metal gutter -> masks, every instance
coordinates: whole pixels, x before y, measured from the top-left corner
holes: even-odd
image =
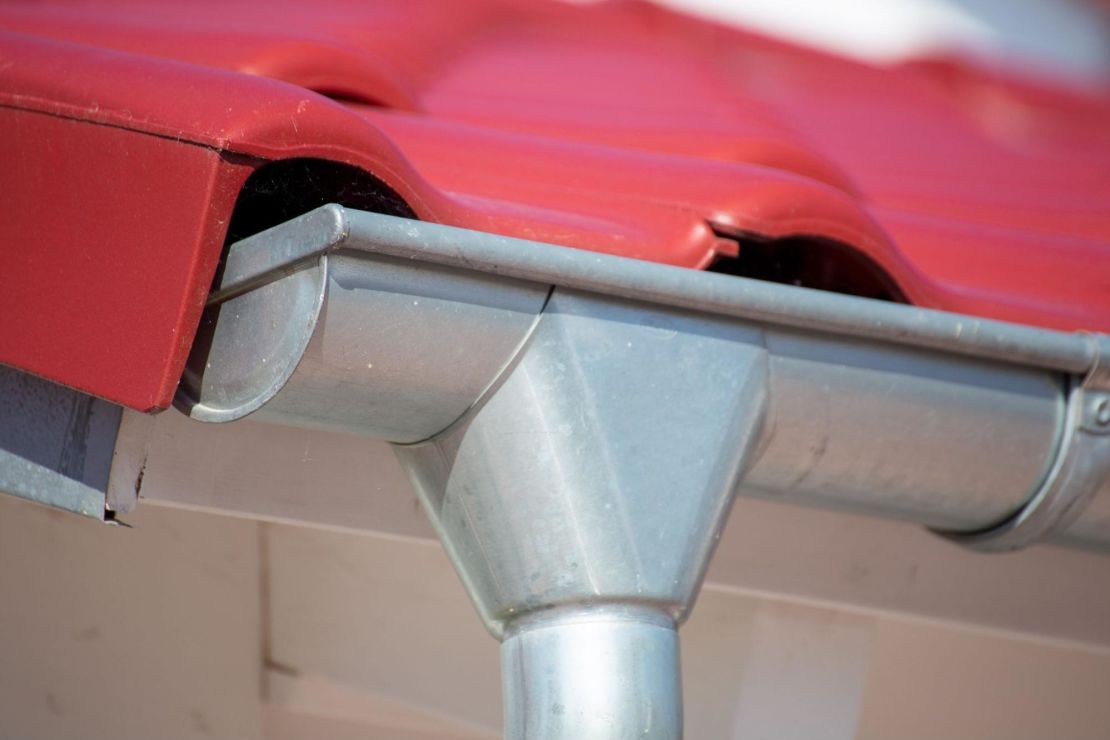
[[[735,492],[914,520],[982,550],[1014,549],[1080,526],[1085,546],[1110,547],[1110,521],[1081,519],[1089,499],[1110,497],[1110,339],[1100,335],[1065,333],[746,280],[328,206],[231,246],[178,395],[177,406],[198,420],[231,421],[251,413],[278,423],[333,428],[392,441],[488,629],[502,641],[508,738],[680,737],[681,729],[676,627],[689,612]]]
[[[112,404],[0,364],[0,491],[47,506],[114,523],[116,514],[132,511],[136,498],[134,489],[120,483],[128,477],[127,463],[116,454],[116,441],[121,428],[121,408]]]
[[[243,240],[229,253],[222,283],[209,299],[210,305],[294,269],[315,256],[341,248],[428,262],[529,281],[777,325],[882,340],[1083,375],[1094,370],[1102,357],[1104,381],[1110,378],[1110,336],[1087,333],[1074,334],[731,276],[692,270],[412,220],[326,206],[280,227],[286,234],[271,230],[266,237]]]

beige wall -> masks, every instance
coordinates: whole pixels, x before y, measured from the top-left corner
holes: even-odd
[[[858,736],[859,740],[884,740],[895,737],[907,740],[1004,738],[1008,740],[1105,740],[1110,737],[1110,657],[1073,648],[1047,645],[955,629],[886,620],[878,625]]]
[[[282,740],[297,738],[496,738],[499,724],[497,644],[484,633],[439,547],[421,542],[356,535],[144,506],[131,519],[135,529],[111,528],[0,496],[0,738],[230,738]],[[1110,738],[1110,656],[1094,649],[822,607],[734,591],[708,590],[682,634],[688,738],[917,740]]]
[[[135,518],[135,528],[109,527],[0,495],[0,738],[16,740],[39,738],[255,738],[260,734],[258,714],[260,643],[258,523],[183,512],[141,510]]]

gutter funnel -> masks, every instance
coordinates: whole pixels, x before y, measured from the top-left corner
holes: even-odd
[[[494,392],[456,424],[427,442],[396,448],[487,628],[501,642],[507,738],[674,738],[682,736],[676,625],[686,617],[700,585],[741,473],[756,443],[765,408],[766,356],[751,329],[682,315],[666,314],[574,293],[552,298],[520,358]]]
[[[912,520],[944,531],[976,533],[967,543],[985,549],[1019,546],[1064,532],[1110,479],[1110,430],[1104,357],[1110,357],[1106,337],[1068,334],[693,271],[328,206],[231,246],[220,285],[211,297],[176,403],[194,419],[224,422],[253,413],[270,422],[341,430],[391,441],[487,629],[501,642],[506,738],[521,740],[682,737],[677,629],[691,609],[736,492]],[[1084,529],[1098,546],[1110,544],[1110,526],[1095,522]]]

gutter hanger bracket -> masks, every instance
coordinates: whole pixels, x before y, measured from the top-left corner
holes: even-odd
[[[1062,432],[1055,458],[1038,490],[1016,514],[994,526],[971,532],[933,530],[957,543],[985,552],[1005,552],[1023,548],[1060,534],[1074,522],[1110,476],[1110,339],[1102,335],[1087,334],[1094,356],[1091,369],[1080,383],[1073,383],[1068,392]]]
[[[1016,514],[997,525],[976,531],[964,532],[934,530],[939,534],[957,543],[985,552],[1003,552],[1021,549],[1061,533],[1076,520],[1110,475],[1110,392],[1075,386],[1069,391],[1063,432],[1058,451],[1041,487]]]

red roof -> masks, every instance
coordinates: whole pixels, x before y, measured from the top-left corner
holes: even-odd
[[[115,0],[48,2],[0,6],[0,277],[0,361],[136,408],[165,408],[172,396],[218,259],[237,192],[248,175],[268,160],[311,156],[351,164],[385,181],[424,219],[690,267],[702,267],[758,237],[814,237],[836,241],[868,256],[915,304],[1064,329],[1110,330],[1110,98],[997,77],[953,61],[933,61],[882,69],[695,20],[634,1],[584,5],[504,0],[206,1],[175,5]]]

